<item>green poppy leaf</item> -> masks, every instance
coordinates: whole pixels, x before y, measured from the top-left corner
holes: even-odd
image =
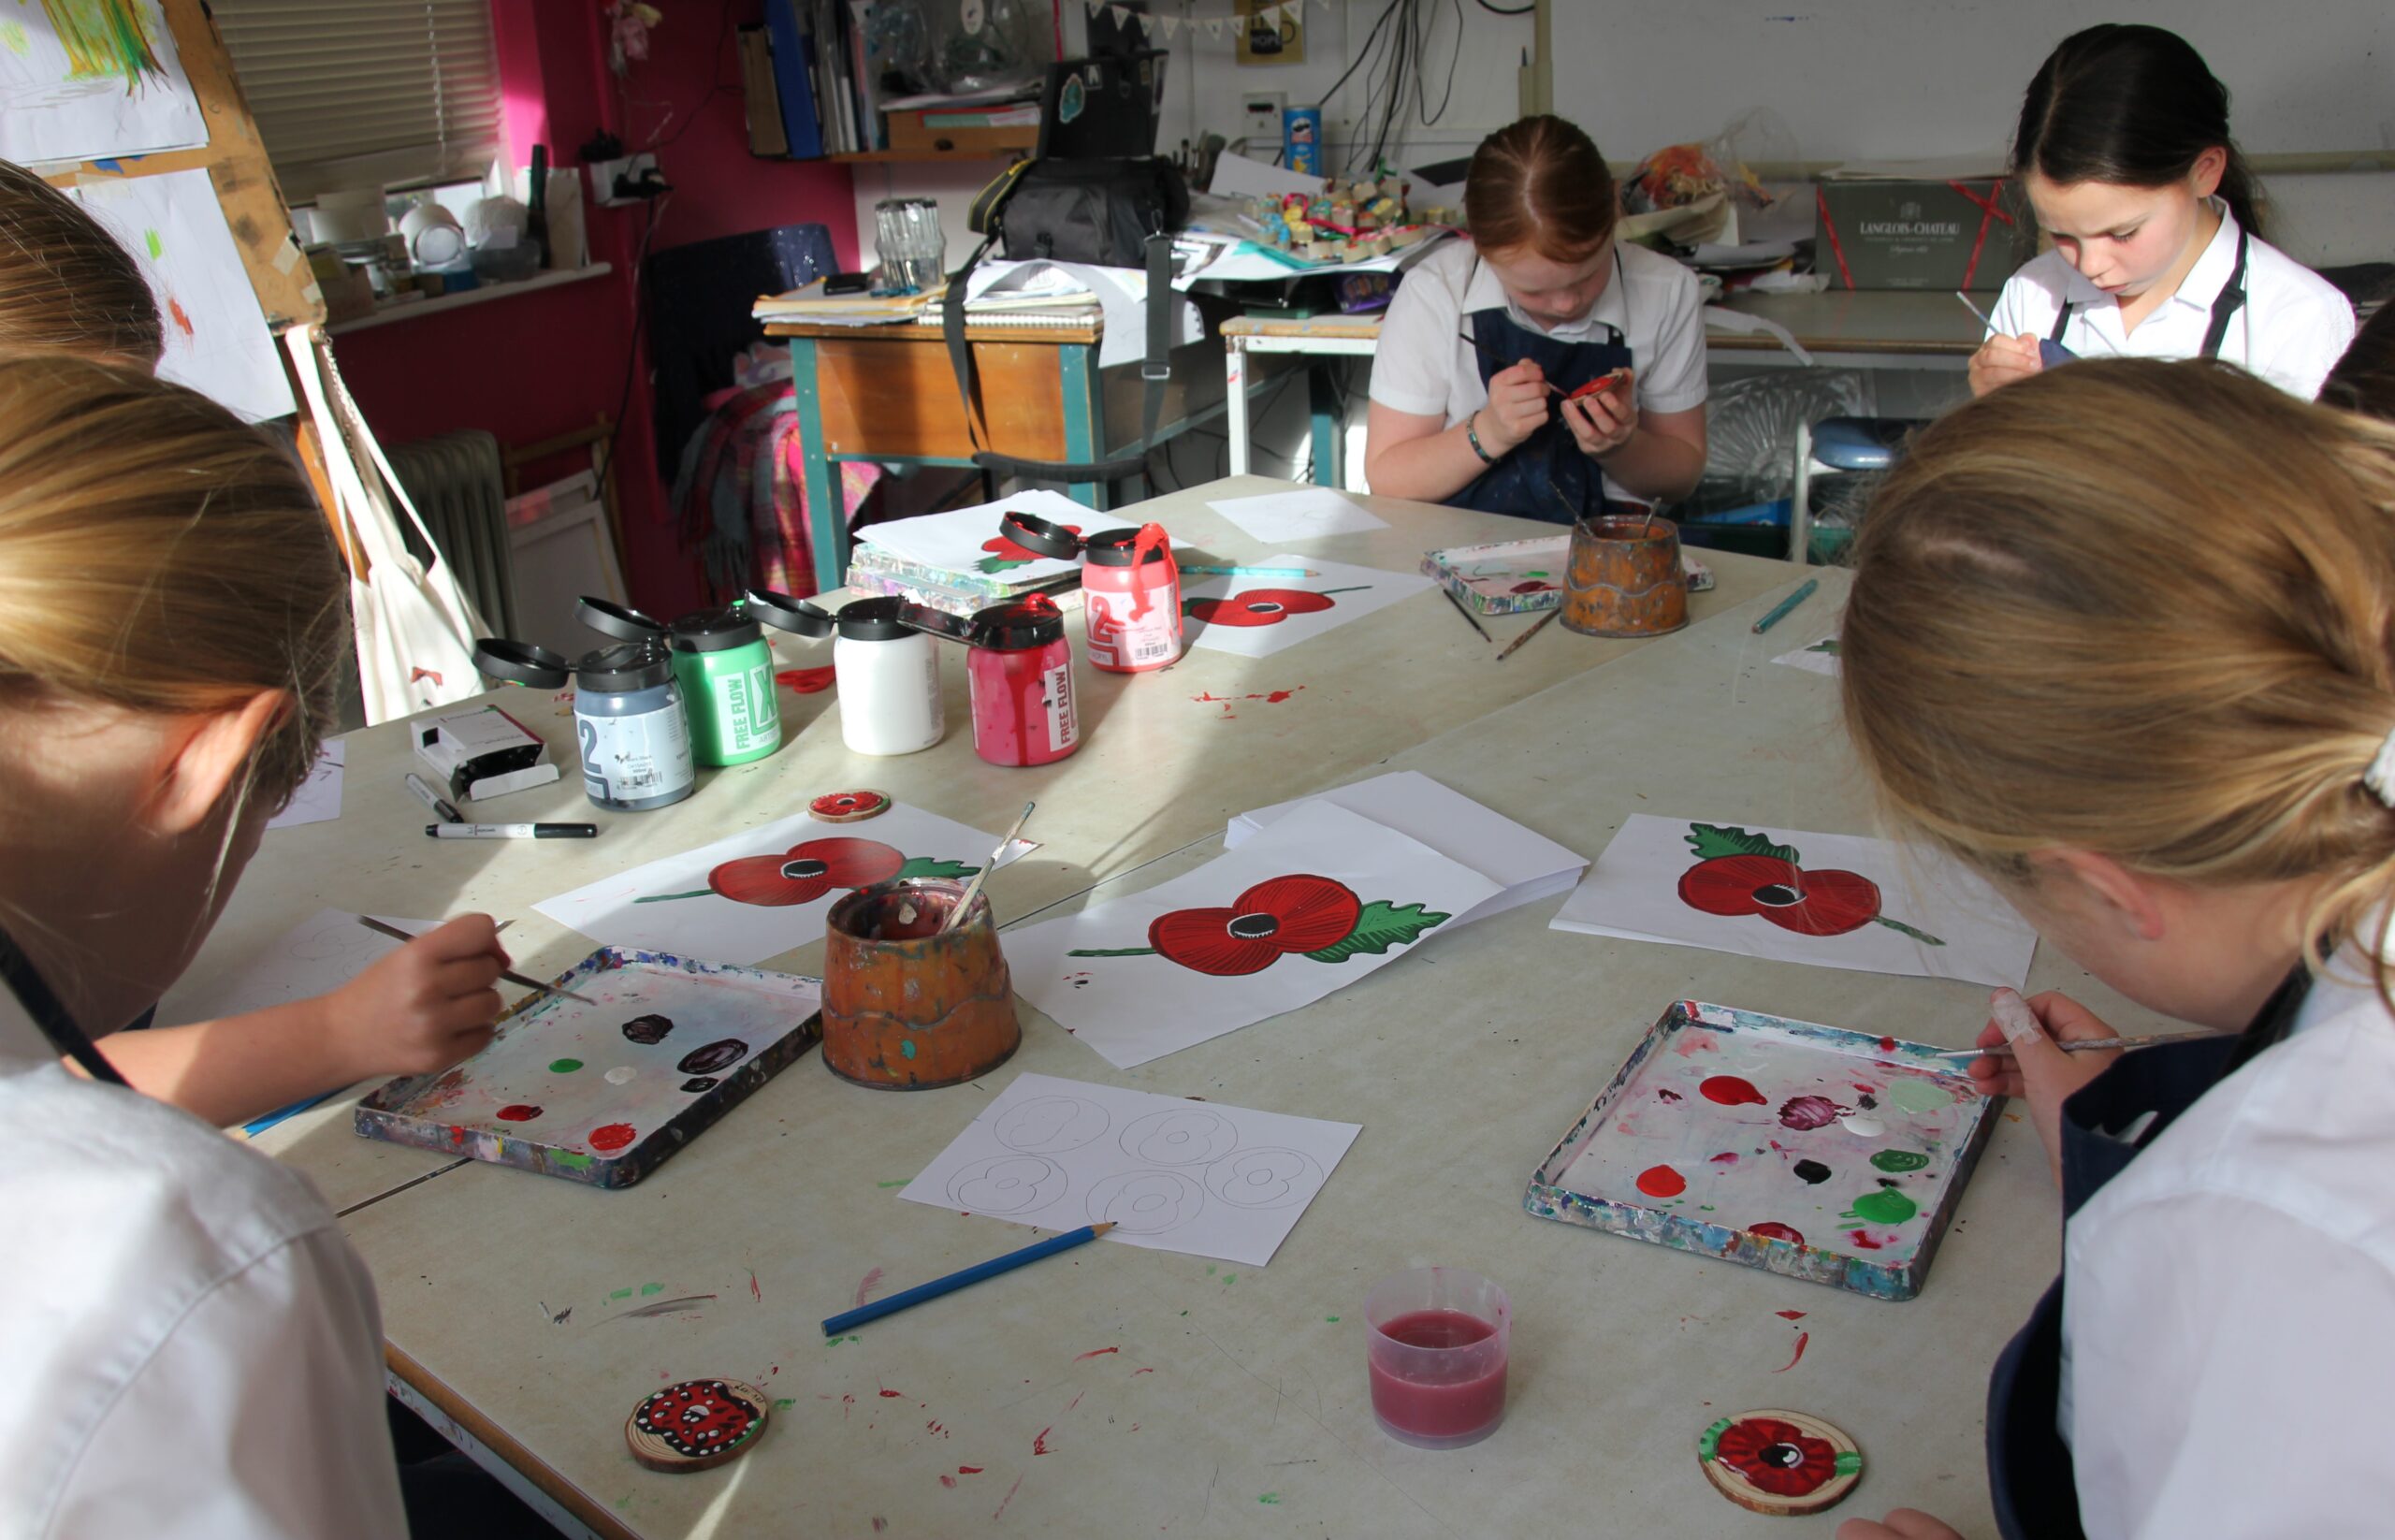
[[[1764,856],[1801,865],[1801,857],[1794,848],[1774,843],[1767,835],[1734,826],[1725,827],[1691,822],[1690,835],[1684,836],[1701,860],[1741,854]]]
[[[972,876],[980,867],[954,861],[935,861],[930,858],[919,857],[907,860],[894,875],[893,879],[917,878],[961,879]]]
[[[1377,899],[1364,906],[1354,928],[1346,937],[1326,948],[1305,953],[1310,959],[1325,963],[1341,963],[1358,953],[1384,955],[1393,947],[1411,945],[1426,931],[1450,919],[1447,913],[1427,911],[1420,902],[1400,908]]]

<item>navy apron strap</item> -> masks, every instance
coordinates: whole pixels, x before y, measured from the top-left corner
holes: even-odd
[[[2207,359],[2216,358],[2231,319],[2244,306],[2247,297],[2243,284],[2247,270],[2250,235],[2241,226],[2232,272],[2211,306],[2208,328],[2202,345],[2200,356]]]
[[[2073,314],[2073,307],[2067,299],[2062,304],[2047,340],[2058,345],[2062,345],[2064,334]]]
[[[93,1079],[105,1083],[126,1084],[122,1075],[98,1051],[13,939],[0,930],[0,977],[55,1051],[74,1060]]]

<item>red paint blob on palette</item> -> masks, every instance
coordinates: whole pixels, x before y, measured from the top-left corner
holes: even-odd
[[[1790,1226],[1778,1222],[1763,1222],[1746,1227],[1749,1233],[1764,1238],[1782,1241],[1799,1246],[1806,1244],[1803,1234]]]
[[[498,1110],[495,1115],[500,1120],[513,1122],[527,1122],[539,1117],[544,1110],[536,1105],[517,1103],[508,1105]]]
[[[1883,1242],[1872,1237],[1867,1231],[1859,1228],[1848,1232],[1848,1238],[1858,1247],[1865,1250],[1878,1250],[1883,1248]]]
[[[1768,1099],[1749,1082],[1738,1076],[1718,1075],[1706,1078],[1699,1085],[1699,1093],[1708,1100],[1718,1104],[1733,1106],[1749,1104],[1767,1105]]]
[[[1826,1097],[1807,1095],[1792,1097],[1780,1106],[1779,1120],[1784,1126],[1798,1130],[1808,1130],[1825,1127],[1839,1116],[1839,1108]]]
[[[618,1123],[603,1126],[593,1130],[588,1137],[588,1142],[593,1149],[603,1152],[614,1152],[631,1145],[636,1137],[636,1131],[631,1125]]]
[[[1740,1158],[1736,1152],[1724,1152],[1711,1157],[1711,1163],[1726,1165],[1735,1165]]]
[[[1892,1037],[1883,1036],[1878,1039],[1878,1046],[1883,1052],[1893,1053],[1897,1048],[1897,1040]]]
[[[1651,1197],[1667,1198],[1676,1196],[1685,1191],[1686,1180],[1670,1165],[1657,1165],[1640,1173],[1635,1184],[1641,1191]]]

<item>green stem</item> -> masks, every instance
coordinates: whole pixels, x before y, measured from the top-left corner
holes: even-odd
[[[1350,591],[1368,591],[1372,585],[1357,585],[1324,590],[1314,590],[1320,594],[1326,595]]]
[[[1091,950],[1077,949],[1067,952],[1068,956],[1125,956],[1155,954],[1155,948],[1137,948],[1136,949]]]
[[[665,901],[712,895],[713,889],[703,889],[690,892],[672,894],[651,895],[635,899],[634,903],[645,903]]]
[[[1945,946],[1945,942],[1914,927],[1883,916],[1874,916],[1875,922],[1929,946]]]

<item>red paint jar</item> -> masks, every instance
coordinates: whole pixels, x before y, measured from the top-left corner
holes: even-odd
[[[1157,670],[1179,660],[1184,644],[1179,574],[1165,530],[1151,522],[1137,529],[1120,529],[1093,535],[1086,541],[1082,582],[1085,603],[1089,659],[1094,666],[1110,672],[1131,673]]]
[[[1060,609],[1042,594],[978,612],[971,620],[967,671],[975,752],[986,762],[1004,766],[1031,766],[1053,763],[1076,751],[1080,738],[1071,657]]]

